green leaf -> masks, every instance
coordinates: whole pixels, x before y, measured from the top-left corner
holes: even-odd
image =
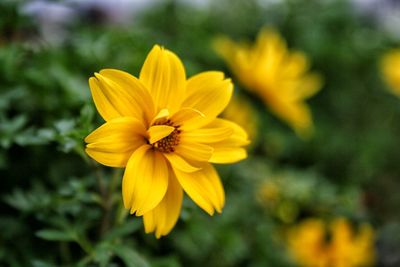
[[[29,128],[16,135],[15,138],[15,143],[22,146],[31,145],[41,145],[49,143],[50,141],[54,139],[55,135],[55,133],[53,129],[49,129],[45,128],[37,130],[33,128]]]
[[[66,232],[54,229],[42,229],[44,230],[37,231],[36,234],[37,237],[50,241],[74,241],[76,240],[76,236],[74,233],[70,232]]]
[[[32,262],[32,266],[35,267],[50,267],[54,266],[53,264],[45,262],[41,260],[33,260]]]
[[[127,267],[149,267],[150,265],[147,260],[142,257],[138,252],[131,248],[123,245],[121,244],[117,244],[119,245],[114,245],[112,248],[115,254],[124,262]]]
[[[19,188],[15,189],[12,193],[3,197],[4,201],[11,206],[21,211],[28,212],[26,213],[32,212],[37,210],[41,210],[47,207],[51,204],[51,196],[39,185],[28,191],[23,191]]]
[[[100,267],[110,266],[109,265],[110,261],[113,255],[112,250],[112,246],[111,244],[106,242],[102,242],[96,246],[94,251],[92,255],[95,262],[99,264]]]
[[[123,224],[121,226],[115,227],[109,232],[107,234],[104,238],[105,240],[109,240],[110,241],[115,239],[121,237],[128,235],[136,231],[140,228],[141,225],[140,220],[133,220],[135,221],[130,221]]]
[[[74,120],[70,119],[64,119],[57,121],[54,125],[57,131],[62,135],[68,134],[75,129],[76,124]]]

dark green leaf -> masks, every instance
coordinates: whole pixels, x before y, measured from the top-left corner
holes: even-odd
[[[131,248],[123,245],[119,244],[112,247],[112,248],[115,254],[124,262],[127,267],[148,267],[150,266],[147,260],[142,257],[138,252]]]
[[[75,234],[71,232],[67,232],[54,229],[42,229],[44,230],[37,231],[36,234],[37,237],[50,241],[73,241],[76,239],[76,235]]]

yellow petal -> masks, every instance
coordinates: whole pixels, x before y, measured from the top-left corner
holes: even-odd
[[[145,136],[146,131],[142,123],[135,118],[131,117],[120,117],[122,118],[117,118],[105,123],[88,135],[85,139],[85,143],[91,143],[96,142],[100,139],[114,138],[115,135],[119,136],[120,135],[130,136],[135,135]]]
[[[250,142],[248,139],[248,135],[244,129],[239,125],[238,124],[231,121],[225,119],[217,118],[210,125],[210,126],[219,127],[230,127],[233,131],[232,136],[231,134],[230,138],[224,140],[225,144],[230,144],[234,146],[244,146],[249,144]]]
[[[140,72],[140,79],[150,92],[158,109],[168,108],[172,113],[178,110],[183,100],[185,93],[185,86],[186,76],[184,68],[179,58],[174,53],[159,46],[155,45],[148,55]]]
[[[281,71],[283,76],[287,78],[296,78],[300,77],[307,72],[310,66],[308,65],[310,65],[305,54],[301,52],[292,52],[291,54],[287,54],[286,59],[285,57],[286,62]]]
[[[167,163],[164,157],[160,152],[152,150],[153,151],[149,151],[153,160],[152,166],[150,172],[146,173],[149,175],[145,175],[140,187],[141,187],[137,192],[137,196],[138,208],[136,212],[136,216],[140,216],[155,208],[160,202],[164,197],[168,187],[168,181],[169,171]]]
[[[150,233],[155,231],[156,227],[156,223],[154,213],[154,209],[148,212],[143,215],[143,222],[145,230],[146,233]],[[157,208],[156,206],[155,210]]]
[[[183,131],[181,135],[181,140],[188,142],[211,143],[222,141],[228,138],[233,134],[233,130],[231,127],[225,126],[220,126],[212,127],[212,125],[199,129],[197,129],[190,131]]]
[[[182,172],[176,169],[174,171],[179,182],[182,187],[192,200],[210,215],[214,215],[214,210],[217,210],[217,212],[221,212],[222,208],[223,208],[225,199],[223,187],[219,177],[213,166],[210,164],[205,164],[202,170],[192,173],[188,173]]]
[[[205,119],[205,115],[203,114],[199,111],[195,109],[189,108],[182,108],[177,112],[172,115],[170,119],[176,126],[180,126],[180,130],[181,130],[185,131],[199,128],[203,125],[207,124],[208,120]]]
[[[232,136],[233,136],[239,139],[246,140],[245,144],[248,144],[249,143],[248,139],[248,135],[246,131],[239,125],[236,123],[229,120],[224,119],[220,118],[217,118],[208,125],[208,127],[229,127],[234,130],[233,131]],[[244,144],[240,144],[243,145],[245,145]]]
[[[383,56],[380,63],[381,69],[381,70],[383,77],[382,77],[388,86],[388,90],[392,93],[398,96],[400,96],[400,49],[394,49],[387,51]]]
[[[112,120],[110,119],[121,117],[121,114],[114,108],[110,102],[110,101],[106,96],[103,91],[103,87],[102,87],[97,79],[93,77],[89,78],[89,85],[91,92],[93,100],[98,111],[105,121]]]
[[[168,109],[161,109],[158,113],[154,118],[151,123],[151,125],[158,124],[162,124],[163,121],[166,121],[170,114]]]
[[[219,119],[214,120],[211,125],[217,127],[228,127],[232,129],[233,133],[227,138],[221,141],[208,144],[214,148],[213,154],[209,160],[209,162],[222,164],[229,163],[233,163],[241,160],[247,158],[247,151],[241,147],[250,144],[246,133],[240,126],[235,123],[223,119]]]
[[[213,146],[214,150],[213,154],[209,160],[209,162],[214,163],[224,164],[233,163],[240,161],[246,158],[247,158],[247,153],[245,149],[244,148],[236,147],[226,147],[222,145],[215,145],[217,146]]]
[[[238,67],[240,66],[236,66],[236,55],[235,57],[236,52],[239,48],[237,45],[228,38],[223,36],[218,36],[213,42],[213,46],[215,51],[226,61],[230,68],[232,68],[234,72],[236,72],[236,68],[235,70],[234,67]]]
[[[280,85],[281,91],[279,95],[276,96],[280,98],[279,100],[284,102],[291,103],[301,102],[311,97],[317,93],[321,89],[322,85],[322,79],[320,75],[314,73],[310,73],[301,77],[297,77],[293,79],[288,79],[282,80]]]
[[[95,104],[99,112],[106,121],[119,117],[126,116],[131,116],[149,123],[149,119],[154,116],[154,107],[152,99],[148,92],[139,80],[127,73],[117,70],[106,69],[94,74],[97,77],[92,77],[89,79],[89,83]]]
[[[211,146],[195,142],[185,142],[185,140],[180,140],[180,142],[175,148],[175,153],[181,156],[186,159],[201,162],[207,162],[211,157],[213,153],[213,149]]]
[[[152,149],[150,145],[144,145],[135,151],[129,160],[123,178],[123,185],[124,201],[125,207],[130,209],[131,213],[136,213],[137,216],[140,216],[156,207],[160,202],[164,196],[168,186],[168,168],[165,159],[161,153]]]
[[[296,132],[300,137],[306,138],[312,134],[313,128],[313,123],[311,111],[306,103],[302,102],[289,103],[285,102],[276,102],[270,106],[272,111],[279,117],[283,120],[287,122]]]
[[[171,116],[171,120],[175,125],[180,126],[182,130],[186,130],[199,128],[203,123],[204,125],[204,114],[197,110],[192,108],[183,108],[176,112]]]
[[[101,164],[111,167],[125,167],[129,158],[132,153],[127,152],[119,153],[112,153],[94,150],[95,149],[90,149],[86,148],[85,151],[89,156]]]
[[[152,146],[147,145],[143,145],[135,151],[133,155],[131,157],[125,170],[125,171],[122,182],[122,194],[123,198],[124,206],[127,209],[131,209],[134,199],[135,186],[139,186],[135,183],[137,182],[134,175],[134,177],[132,177],[132,172],[134,172],[138,169],[136,165],[138,164],[137,162],[142,160],[142,159],[146,153],[151,147]],[[128,172],[130,172],[129,176]]]
[[[145,143],[145,129],[141,122],[131,117],[121,117],[108,121],[94,131],[85,138],[85,142],[87,142],[86,152],[91,157],[103,165],[114,167],[125,167],[129,158],[136,149]]]
[[[165,125],[154,125],[156,126],[152,126],[148,129],[149,139],[150,144],[152,144],[166,137],[172,133],[175,129],[174,127]]]
[[[198,110],[211,120],[220,114],[227,106],[231,98],[233,90],[233,86],[230,79],[224,79],[223,73],[217,72],[204,72],[190,78],[187,82],[186,89],[186,98],[181,107],[189,107]]]
[[[184,159],[180,156],[175,153],[165,153],[164,155],[170,163],[173,168],[185,172],[189,173],[194,172],[200,170],[200,168],[195,167],[190,164]]]
[[[164,209],[165,214],[165,218],[163,227],[159,226],[156,230],[156,236],[158,237],[167,235],[172,229],[175,225],[179,217],[182,204],[183,194],[183,190],[173,174],[173,178],[169,179],[170,185],[166,194],[162,202],[155,210],[156,216],[160,209]]]
[[[317,93],[321,89],[323,84],[323,80],[321,76],[317,74],[313,73],[304,76],[301,80],[301,86],[298,87],[298,89],[301,93],[301,98],[303,99],[307,99],[311,97]]]
[[[179,217],[180,212],[182,203],[183,193],[182,189],[175,176],[172,172],[169,180],[168,189],[163,199],[156,208],[143,215],[144,224],[146,233],[155,232],[157,238],[167,235],[172,229],[175,225]]]
[[[129,102],[130,101],[128,105],[132,106],[136,109],[137,116],[141,116],[145,118],[147,124],[153,116],[155,112],[155,107],[151,95],[145,87],[140,80],[126,72],[114,69],[104,69],[100,71],[100,75],[112,81],[116,84],[120,86],[120,90],[125,90],[130,96]]]
[[[246,132],[249,136],[250,139],[256,139],[259,134],[258,131],[259,125],[260,123],[258,115],[251,102],[245,97],[242,95],[240,96],[233,97],[228,106],[223,112],[222,117],[226,119],[234,122],[243,127]]]

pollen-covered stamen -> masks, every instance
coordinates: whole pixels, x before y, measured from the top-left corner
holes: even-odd
[[[174,147],[178,145],[179,143],[181,130],[179,130],[179,126],[175,126],[172,121],[168,119],[162,122],[155,123],[154,125],[165,125],[174,127],[175,129],[167,136],[154,143],[153,146],[155,148],[161,152],[166,153],[174,152]]]
[[[178,145],[179,143],[180,135],[179,137],[180,131],[178,128],[175,128],[175,129],[171,134],[164,138],[160,140],[153,144],[153,148],[154,147],[160,151],[166,153],[174,152],[174,147]]]

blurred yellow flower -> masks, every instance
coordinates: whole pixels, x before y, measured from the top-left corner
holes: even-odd
[[[272,206],[276,205],[281,196],[280,188],[279,187],[277,183],[272,181],[267,181],[262,184],[260,189],[258,192],[258,197],[262,204],[268,206]]]
[[[260,188],[257,193],[257,197],[260,202],[270,213],[270,214],[275,216],[285,223],[291,223],[295,221],[298,214],[299,210],[297,203],[293,200],[285,197],[285,193],[283,190],[280,180],[282,181],[280,176],[277,176],[262,183]]]
[[[157,238],[168,234],[176,223],[179,216],[182,203],[182,188],[192,200],[209,214],[213,215],[215,210],[221,212],[225,201],[224,190],[217,172],[210,163],[232,163],[246,158],[247,154],[243,146],[249,143],[246,132],[237,124],[216,117],[223,111],[230,101],[233,89],[230,79],[225,79],[222,72],[204,72],[187,79],[184,67],[179,58],[172,52],[156,45],[148,55],[141,70],[139,79],[125,72],[112,69],[104,69],[89,79],[89,83],[94,102],[98,111],[106,122],[86,137],[87,146],[86,151],[88,155],[100,163],[112,167],[126,167],[122,184],[122,191],[124,206],[137,216],[143,216],[146,233],[154,232]]]
[[[367,224],[362,224],[356,233],[352,230],[350,223],[345,218],[340,218],[335,220],[329,225],[329,229],[323,221],[318,219],[309,219],[304,221],[289,231],[288,240],[289,249],[296,262],[303,267],[364,267],[373,266],[375,261],[374,240],[374,232],[371,226]]]
[[[255,44],[251,45],[243,43],[236,43],[227,38],[223,37],[216,40],[215,45],[217,51],[225,60],[242,84],[249,90],[258,95],[267,106],[280,118],[286,122],[301,136],[305,137],[311,134],[313,126],[311,113],[308,106],[304,101],[312,96],[320,90],[322,83],[320,76],[316,74],[308,72],[310,67],[306,56],[300,52],[292,52],[287,49],[285,41],[281,38],[279,34],[269,29],[263,29],[259,34]]]
[[[386,82],[391,93],[392,93],[400,97],[400,49],[393,49],[385,54],[382,58],[381,63],[381,69],[383,76],[384,81]]]
[[[227,107],[222,114],[223,118],[230,120],[236,123],[244,128],[248,134],[251,140],[255,140],[257,137],[259,123],[258,118],[256,112],[248,100],[246,100],[243,96],[233,95],[232,99]]]

